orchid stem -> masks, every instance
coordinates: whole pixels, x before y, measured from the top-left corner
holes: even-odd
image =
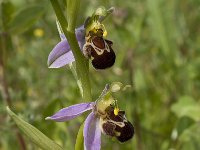
[[[68,0],[67,3],[67,12],[70,14],[67,14],[67,16],[68,22],[66,19],[62,11],[58,2],[58,0],[50,0],[58,20],[61,26],[62,30],[65,35],[72,50],[73,54],[75,58],[76,66],[76,70],[78,74],[81,81],[83,92],[83,100],[86,101],[92,101],[91,90],[89,78],[89,68],[87,65],[87,61],[83,54],[82,53],[78,44],[75,33],[75,28],[77,16],[78,8],[79,10],[80,0]]]
[[[58,19],[60,24],[61,24],[65,27],[69,26],[68,25],[68,23],[61,9],[58,1],[56,0],[50,0],[53,8],[56,14],[56,16]]]

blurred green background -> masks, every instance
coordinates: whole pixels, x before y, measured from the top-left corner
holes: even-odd
[[[115,96],[118,100],[121,109],[126,110],[127,118],[134,124],[136,132],[134,138],[126,143],[122,144],[106,136],[102,136],[102,150],[196,150],[200,149],[200,48],[200,0],[126,0],[122,1],[118,0],[82,0],[79,12],[79,17],[77,21],[77,26],[83,24],[84,20],[89,16],[100,6],[104,6],[107,8],[114,6],[116,10],[104,23],[108,33],[107,39],[114,41],[113,49],[115,50],[117,57],[115,65],[110,69],[103,71],[97,71],[90,67],[90,75],[93,98],[94,100],[98,98],[106,83],[117,81],[127,84],[131,84],[132,88],[124,92],[118,93]],[[0,118],[0,150],[18,150],[22,149],[19,143],[19,133],[13,122],[7,114],[5,109],[8,103],[12,103],[11,107],[16,113],[66,149],[73,150],[76,137],[80,124],[84,121],[87,113],[69,122],[63,123],[56,123],[52,121],[44,121],[45,117],[51,115],[61,108],[77,103],[81,102],[81,97],[75,80],[68,66],[58,69],[48,69],[47,64],[48,54],[56,44],[60,41],[55,22],[56,18],[49,1],[31,0],[0,0],[0,7]],[[35,145],[20,132],[24,139],[28,150],[33,150],[38,149]],[[64,5],[63,1],[59,1]]]

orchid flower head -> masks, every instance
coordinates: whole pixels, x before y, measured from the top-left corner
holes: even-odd
[[[93,67],[96,69],[105,69],[110,67],[114,64],[115,60],[115,54],[111,46],[112,46],[112,42],[108,40],[104,39],[104,38],[107,34],[107,32],[102,22],[113,10],[113,8],[107,10],[103,7],[100,7],[95,11],[91,17],[88,17],[85,22],[84,25],[82,25],[75,30],[76,39],[77,39],[80,49],[83,53],[84,55],[87,59],[91,59]],[[59,68],[71,63],[75,61],[75,59],[69,44],[57,20],[57,26],[60,36],[61,40],[53,49],[49,54],[47,63],[49,68]],[[101,33],[102,31],[102,37],[101,35],[100,37]]]
[[[125,115],[125,111],[120,110],[118,107],[116,100],[113,98],[112,93],[112,88],[110,85],[106,85],[106,86],[99,98],[94,102],[83,103],[77,104],[64,108],[60,110],[52,116],[46,118],[46,120],[53,120],[59,122],[68,121],[75,118],[79,116],[83,113],[90,110],[91,111],[89,115],[87,117],[84,123],[84,129],[83,133],[84,139],[84,149],[87,150],[100,150],[101,146],[101,133],[102,133],[111,137],[115,137],[118,141],[123,142],[125,142],[129,140],[133,137],[134,133],[134,128],[132,124],[128,121]]]

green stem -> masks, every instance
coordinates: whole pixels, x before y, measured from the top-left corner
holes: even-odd
[[[91,94],[91,90],[89,78],[88,76],[89,72],[88,70],[89,70],[86,63],[87,63],[86,59],[85,58],[81,52],[78,44],[76,40],[76,38],[75,34],[71,32],[67,32],[68,38],[67,38],[74,55],[76,62],[76,70],[78,74],[78,75],[80,78],[82,84],[83,94],[83,99],[86,101],[92,101]]]
[[[83,92],[83,97],[84,101],[92,101],[91,90],[89,78],[89,69],[87,65],[87,61],[81,51],[78,44],[75,33],[75,27],[77,15],[78,14],[74,12],[77,12],[79,4],[80,3],[79,0],[71,1],[69,0],[67,4],[67,6],[71,5],[72,6],[67,8],[71,10],[68,10],[68,12],[74,16],[69,16],[69,13],[68,16],[68,20],[69,20],[68,24],[61,10],[58,0],[50,0],[56,14],[58,20],[65,35],[72,50],[73,54],[75,58],[77,72],[80,78],[82,84]],[[69,24],[68,25],[68,26],[65,25]]]
[[[75,147],[75,150],[83,150],[84,149],[83,145],[85,145],[83,143],[84,139],[83,134],[84,122],[80,127],[77,135]]]
[[[56,14],[56,16],[58,19],[60,24],[61,24],[65,27],[69,26],[68,25],[68,23],[64,15],[63,14],[59,4],[57,0],[50,0],[53,8]]]

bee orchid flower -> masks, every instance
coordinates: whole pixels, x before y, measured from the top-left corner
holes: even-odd
[[[115,62],[115,53],[112,48],[113,42],[104,38],[107,34],[107,32],[104,26],[99,20],[103,21],[103,16],[99,18],[99,15],[93,15],[93,17],[89,17],[85,22],[84,25],[81,26],[75,30],[76,38],[78,42],[80,49],[84,55],[87,59],[91,59],[92,65],[95,69],[103,69],[110,68]],[[72,51],[68,42],[64,34],[63,34],[58,22],[57,23],[57,27],[60,34],[61,41],[56,45],[50,53],[48,59],[48,67],[51,68],[59,68],[64,66],[75,61]]]
[[[85,121],[84,128],[84,134],[83,132],[84,138],[84,146],[86,150],[100,150],[101,144],[101,130],[99,125],[99,121],[98,117],[96,117],[93,111],[88,115],[88,116]],[[53,120],[58,122],[62,122],[70,120],[76,117],[89,110],[93,110],[95,105],[94,101],[89,103],[82,103],[70,106],[66,108],[62,109],[52,116],[45,119],[49,120]]]
[[[103,133],[107,135],[112,137],[116,137],[118,141],[123,142],[125,142],[133,137],[134,132],[134,128],[132,124],[126,119],[125,115],[125,111],[120,111],[116,103],[116,102],[110,94],[110,93],[107,87],[106,87],[103,92],[99,99],[94,102],[82,103],[73,105],[62,109],[52,116],[46,118],[46,120],[53,120],[58,122],[62,122],[71,120],[85,112],[89,110],[91,110],[91,112],[87,117],[84,123],[84,128],[83,132],[84,140],[84,149],[87,150],[100,150],[101,148],[101,133]]]

